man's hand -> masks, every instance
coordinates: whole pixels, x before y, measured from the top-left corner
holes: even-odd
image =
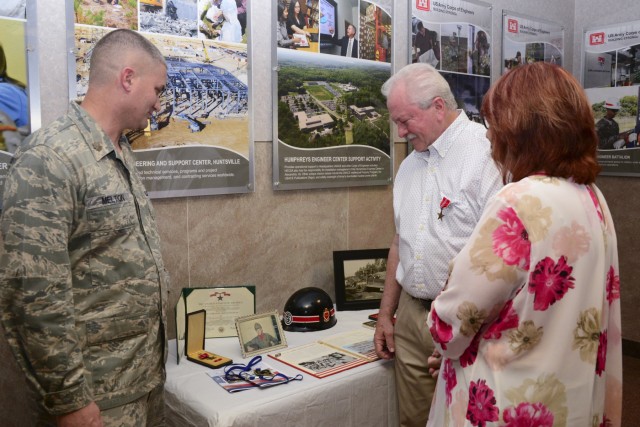
[[[102,419],[100,414],[100,410],[94,401],[85,407],[78,410],[58,417],[57,422],[58,427],[103,427]]]
[[[441,364],[442,360],[441,354],[436,350],[435,349],[431,356],[429,356],[428,360],[429,374],[433,377],[431,378],[437,379],[438,377]]]
[[[395,354],[394,336],[393,338],[394,328],[393,323],[391,318],[383,317],[378,316],[374,338],[374,342],[376,354],[383,359],[393,359]]]

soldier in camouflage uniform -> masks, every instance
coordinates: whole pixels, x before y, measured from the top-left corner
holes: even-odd
[[[614,119],[620,109],[620,105],[619,101],[613,99],[609,99],[605,101],[604,105],[606,112],[605,116],[596,123],[596,129],[599,139],[598,149],[614,149],[614,143],[620,138],[619,131],[619,125]]]
[[[34,134],[16,154],[6,181],[1,227],[4,240],[0,286],[0,313],[10,347],[40,399],[44,412],[40,417],[40,423],[62,426],[124,426],[163,425],[163,406],[164,364],[166,356],[165,308],[168,279],[160,253],[160,244],[152,207],[136,170],[134,157],[123,130],[144,128],[150,115],[159,109],[159,96],[166,83],[166,65],[160,51],[142,36],[130,30],[116,30],[103,37],[93,50],[88,92],[81,105],[72,102],[67,114]]]

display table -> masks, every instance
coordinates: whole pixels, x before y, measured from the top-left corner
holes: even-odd
[[[210,369],[183,359],[177,365],[175,339],[169,342],[170,354],[166,365],[167,373],[166,389],[167,425],[172,426],[269,427],[358,426],[385,426],[394,427],[398,425],[393,362],[379,360],[321,379],[304,374],[304,380],[264,389],[257,389],[228,393],[206,374]],[[289,348],[318,340],[328,336],[362,327],[368,315],[377,310],[336,312],[338,323],[328,330],[312,332],[284,332]],[[206,340],[206,350],[230,357],[237,363],[246,363],[251,359],[242,359],[237,337]],[[302,372],[263,354],[263,361],[278,370],[292,376]]]

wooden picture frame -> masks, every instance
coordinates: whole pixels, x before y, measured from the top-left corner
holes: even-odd
[[[237,332],[243,358],[251,357],[255,355],[260,354],[287,347],[286,338],[282,328],[279,316],[277,311],[263,313],[240,317],[235,320]]]
[[[373,249],[338,251],[333,251],[336,304],[338,310],[358,310],[379,308],[386,275],[386,265],[389,249]]]

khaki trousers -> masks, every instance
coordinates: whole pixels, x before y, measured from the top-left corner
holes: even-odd
[[[396,321],[394,329],[396,389],[399,407],[400,427],[424,427],[427,421],[433,396],[435,391],[436,380],[432,378],[428,371],[427,360],[434,350],[434,345],[426,323],[428,313],[420,301],[402,291],[396,315]]]

